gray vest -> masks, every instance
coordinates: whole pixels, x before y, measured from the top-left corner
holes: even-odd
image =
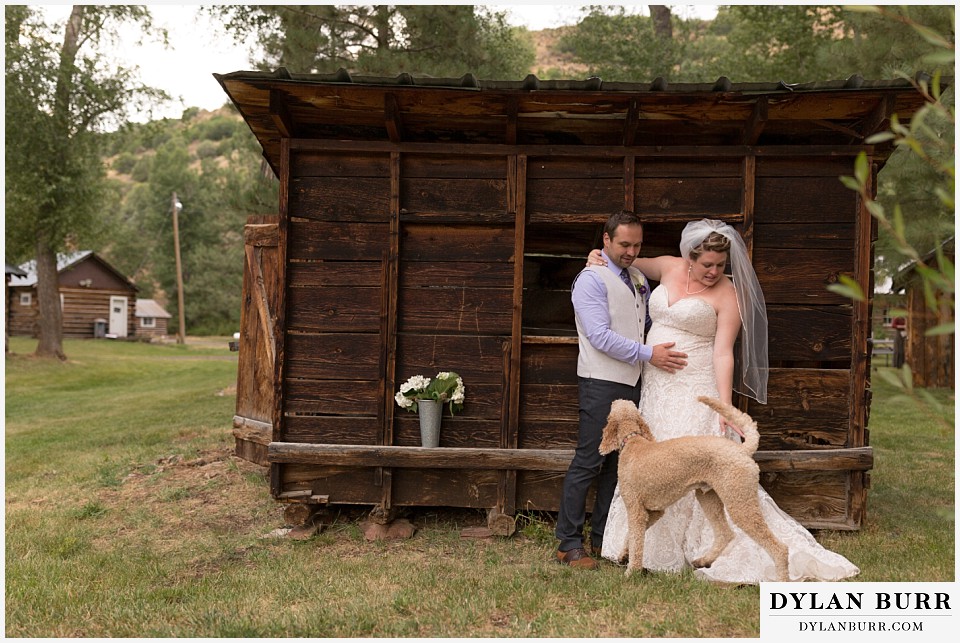
[[[644,328],[646,312],[646,304],[642,295],[638,291],[633,295],[617,274],[605,266],[590,266],[584,269],[592,271],[602,279],[607,291],[607,299],[612,331],[626,338],[640,343],[644,343]],[[629,364],[613,358],[593,347],[585,336],[579,316],[576,316],[576,325],[578,333],[579,347],[577,374],[581,377],[611,381],[633,386],[638,383],[641,371],[641,363]],[[639,270],[632,267],[628,268],[633,284],[645,282]]]

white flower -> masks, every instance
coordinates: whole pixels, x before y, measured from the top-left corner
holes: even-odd
[[[408,379],[400,388],[400,392],[404,394],[408,393],[412,391],[417,391],[421,392],[425,390],[430,383],[430,379],[419,375],[415,375]]]
[[[395,397],[397,404],[402,408],[408,408],[412,407],[413,403],[412,399],[405,396],[402,392],[398,392]]]

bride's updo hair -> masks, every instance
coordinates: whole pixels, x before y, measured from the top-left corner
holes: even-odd
[[[723,235],[717,232],[711,232],[703,241],[703,242],[689,251],[689,259],[694,262],[703,254],[707,252],[714,252],[729,255],[731,243],[730,239]]]

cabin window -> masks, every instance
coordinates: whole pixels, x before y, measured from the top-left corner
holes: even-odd
[[[146,328],[156,328],[156,318],[152,317],[142,317],[141,320],[141,327]]]
[[[20,306],[30,306],[32,303],[32,294],[28,292],[23,292],[25,293],[20,293]]]

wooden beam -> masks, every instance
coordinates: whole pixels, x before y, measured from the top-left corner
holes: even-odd
[[[758,99],[744,128],[743,144],[752,146],[756,144],[766,124],[768,117],[768,98],[764,96]]]
[[[623,145],[629,147],[634,145],[639,121],[639,107],[638,100],[635,98],[630,101],[624,125],[623,140]]]
[[[890,95],[884,95],[877,103],[873,109],[865,118],[860,128],[859,137],[865,139],[885,128],[884,125],[889,120],[894,109],[895,97]]]
[[[434,469],[515,470],[566,472],[575,451],[571,449],[432,448],[370,445],[341,445],[274,442],[268,446],[269,461],[342,467],[389,467]],[[785,451],[759,451],[753,456],[761,470],[767,472],[828,470],[865,471],[873,467],[873,451],[871,447]]]
[[[274,377],[273,384],[274,392],[272,420],[273,432],[273,439],[278,440],[282,437],[285,426],[283,407],[285,399],[284,392],[285,371],[286,301],[287,265],[288,245],[287,240],[290,217],[291,152],[291,138],[283,138],[280,142],[280,153],[278,244],[276,275],[278,286],[277,307],[274,314]],[[275,496],[281,493],[283,484],[281,467],[275,463],[270,465],[270,481],[271,493]]]
[[[630,212],[635,212],[635,187],[636,157],[631,154],[624,157],[623,165],[624,167],[624,209]]]
[[[279,244],[279,227],[277,223],[269,224],[246,224],[244,227],[244,244],[250,246],[265,247],[263,246],[274,247]]]
[[[849,135],[855,139],[853,140],[860,140],[861,136],[860,132],[853,128],[848,126],[838,124],[828,120],[815,120],[811,122],[820,126]]]
[[[395,94],[387,93],[384,96],[384,108],[385,124],[390,142],[394,144],[398,144],[402,142],[403,134],[403,129],[398,101]]]
[[[610,213],[580,213],[574,214],[566,213],[562,214],[548,213],[531,213],[528,218],[530,223],[547,223],[556,224],[560,221],[564,224],[584,223],[593,224],[604,224],[609,217]],[[685,222],[702,219],[704,214],[679,214],[673,215],[667,214],[659,215],[644,213],[638,213],[644,224],[657,223]],[[745,217],[742,212],[725,214],[711,214],[709,218],[720,220],[730,224],[741,223]]]
[[[506,101],[506,113],[507,121],[506,125],[505,142],[508,145],[516,145],[518,138],[518,122],[519,98],[515,95],[510,95]]]
[[[286,102],[286,97],[279,90],[271,89],[269,93],[269,113],[272,120],[282,138],[292,138],[296,130]]]
[[[761,157],[810,157],[854,157],[862,151],[872,153],[873,149],[858,145],[777,145],[754,147],[742,145],[725,146],[721,145],[703,146],[639,146],[628,148],[620,146],[541,145],[458,144],[436,143],[416,143],[408,142],[397,144],[386,141],[357,141],[294,139],[291,148],[300,151],[328,151],[391,152],[454,155],[495,156],[508,156],[514,154],[521,154],[534,157],[568,156],[590,158],[621,158],[631,153],[639,157],[664,158],[691,158],[700,159],[704,157],[739,158],[751,154]]]

